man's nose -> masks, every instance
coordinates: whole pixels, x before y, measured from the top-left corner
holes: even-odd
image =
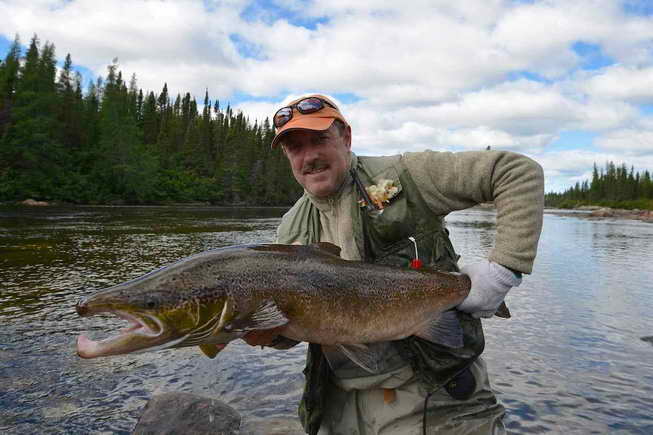
[[[321,153],[321,149],[320,147],[313,144],[309,144],[311,145],[305,147],[305,151],[304,158],[305,160],[310,161],[314,160],[320,157]]]

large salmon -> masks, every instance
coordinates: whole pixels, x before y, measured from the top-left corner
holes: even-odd
[[[321,243],[308,246],[267,244],[242,245],[211,250],[187,258],[133,280],[102,290],[79,301],[75,309],[82,316],[110,312],[129,321],[130,325],[115,336],[101,341],[93,341],[82,335],[77,340],[77,352],[83,359],[156,349],[197,345],[211,357],[223,345],[252,331],[275,329],[281,335],[293,340],[336,346],[360,364],[365,343],[395,340],[414,335],[450,347],[462,347],[462,330],[453,308],[466,297],[470,289],[470,280],[466,275],[422,269],[415,270],[344,260],[339,257],[339,247],[328,243]]]

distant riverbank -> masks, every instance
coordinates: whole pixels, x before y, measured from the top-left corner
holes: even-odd
[[[30,198],[22,201],[10,201],[0,202],[0,206],[15,206],[38,207],[74,207],[78,206],[99,207],[123,207],[136,206],[183,207],[205,207],[246,208],[290,208],[293,204],[283,205],[261,205],[245,203],[228,203],[220,204],[200,201],[178,202],[158,202],[138,204],[132,204],[121,201],[117,201],[113,202],[96,204],[78,204],[59,201],[45,201],[35,200]]]
[[[653,210],[646,210],[634,209],[630,210],[624,209],[596,206],[582,206],[567,210],[559,209],[548,209],[552,214],[561,215],[573,215],[579,217],[592,219],[611,218],[634,219],[653,223]]]
[[[607,218],[619,218],[640,220],[653,223],[653,210],[648,210],[632,209],[632,210],[616,208],[596,206],[580,206],[572,209],[547,209],[550,213],[558,215],[573,215],[578,217],[594,219]],[[32,199],[28,199],[24,201],[4,204],[20,205],[30,207],[60,206],[65,204],[55,202],[37,201]],[[195,202],[190,203],[148,204],[154,206],[160,205],[169,206],[189,207],[204,206],[211,206],[211,203]],[[494,209],[494,203],[483,203],[476,206],[476,208],[487,209]],[[227,204],[219,207],[256,208],[260,208],[257,206],[246,206],[235,204],[231,205]],[[268,206],[265,208],[283,208],[288,206]],[[111,204],[106,205],[111,207]]]

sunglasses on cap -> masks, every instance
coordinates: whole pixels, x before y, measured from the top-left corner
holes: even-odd
[[[273,118],[274,126],[278,129],[282,127],[293,118],[293,108],[302,114],[310,114],[322,110],[327,105],[338,111],[337,107],[327,101],[317,97],[307,97],[292,105],[281,108],[275,114]]]

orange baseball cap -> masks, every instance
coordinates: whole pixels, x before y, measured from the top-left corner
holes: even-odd
[[[278,145],[282,136],[291,131],[298,130],[307,130],[320,131],[327,130],[332,124],[334,119],[338,119],[348,125],[344,117],[340,112],[336,104],[332,102],[329,98],[319,94],[310,94],[294,100],[284,107],[290,107],[307,98],[314,97],[326,101],[334,107],[332,107],[327,104],[321,109],[312,113],[304,114],[298,111],[296,107],[292,107],[292,118],[279,128],[276,129],[276,134],[271,144],[273,149]]]

